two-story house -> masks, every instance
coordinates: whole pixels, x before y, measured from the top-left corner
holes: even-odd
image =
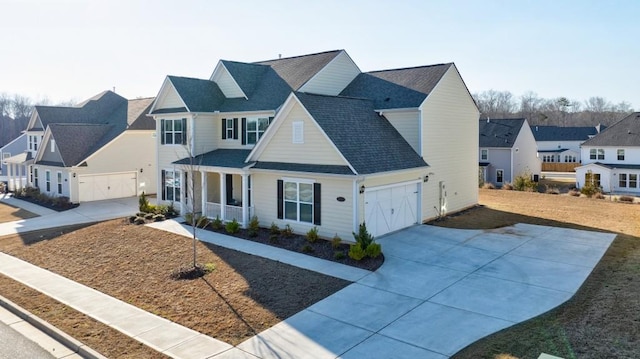
[[[27,150],[5,160],[11,168],[9,172],[10,182],[21,183],[16,177],[25,176],[24,182],[50,196],[67,197],[72,203],[136,196],[143,192],[155,194],[157,185],[155,159],[156,150],[155,123],[147,114],[154,98],[128,100],[110,91],[105,91],[73,107],[51,106],[36,106],[26,129]],[[27,168],[25,172],[18,171],[23,167]]]
[[[531,175],[534,180],[538,180],[541,170],[541,163],[537,153],[536,142],[527,120],[523,118],[517,119],[491,119],[487,118],[479,120],[479,155],[480,181],[492,183],[500,187],[507,182],[512,183],[517,176],[527,174]]]
[[[543,161],[542,168],[543,171],[573,171],[581,162],[581,152],[580,147],[582,143],[593,137],[606,127],[602,125],[581,127],[541,126],[532,126],[533,134],[535,138],[538,149],[539,157]]]
[[[300,234],[316,226],[321,236],[331,237],[337,234],[347,241],[363,221],[374,235],[382,235],[477,203],[475,152],[477,148],[477,108],[454,64],[447,64],[363,73],[344,50],[250,63],[220,60],[208,80],[169,76],[165,80],[150,111],[156,120],[158,137],[159,203],[175,203],[182,212],[195,212],[227,221],[236,220],[245,226],[253,215],[263,224],[289,225]]]
[[[583,143],[581,147],[582,165],[576,169],[576,184],[579,189],[587,182],[591,182],[597,187],[601,187],[604,192],[626,193],[640,195],[640,185],[638,181],[640,176],[640,112],[635,112],[626,117],[607,128],[597,135]]]

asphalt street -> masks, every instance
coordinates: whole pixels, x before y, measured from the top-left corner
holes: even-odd
[[[44,359],[55,358],[41,347],[17,332],[5,324],[0,321],[0,359]]]

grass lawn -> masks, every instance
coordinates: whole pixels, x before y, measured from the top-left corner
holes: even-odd
[[[228,343],[236,345],[346,286],[349,282],[270,260],[199,242],[197,246],[199,263],[214,263],[215,271],[195,280],[174,280],[170,278],[172,272],[182,265],[188,265],[192,259],[192,241],[187,238],[147,227],[126,224],[124,220],[119,219],[100,223],[72,228],[33,232],[0,238],[0,250],[93,288],[153,313]],[[53,313],[48,313],[33,300],[29,290],[17,289],[15,281],[0,277],[0,293],[37,315],[44,313],[43,318],[110,357],[123,357],[138,349],[136,343],[129,343],[130,349],[122,353],[104,352],[121,346],[120,340],[110,333],[104,337],[100,334],[107,331],[104,326],[92,330],[100,333],[77,332],[83,322],[67,320],[71,309],[56,307]],[[153,354],[131,354],[130,357],[142,357]]]
[[[0,223],[10,222],[30,218],[37,217],[37,215],[23,209],[14,207],[4,203],[0,203]]]
[[[612,202],[605,200],[578,198],[569,196],[496,190],[480,190],[480,206],[434,224],[457,228],[494,228],[519,223],[528,223],[589,230],[615,232],[618,236],[600,262],[574,297],[563,305],[543,315],[499,332],[477,342],[457,353],[453,358],[537,358],[542,352],[566,358],[637,358],[640,352],[640,205]]]

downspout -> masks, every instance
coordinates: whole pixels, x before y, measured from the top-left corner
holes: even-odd
[[[354,179],[353,182],[353,232],[356,233],[358,232],[360,223],[359,218],[360,197],[359,188],[360,183],[364,182],[365,178],[364,176],[359,176]],[[364,203],[364,196],[362,200]]]

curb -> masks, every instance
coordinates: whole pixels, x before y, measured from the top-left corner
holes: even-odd
[[[45,321],[29,312],[23,308],[4,297],[0,295],[0,305],[17,316],[35,327],[46,334],[67,347],[84,358],[91,359],[109,359],[96,351]]]

